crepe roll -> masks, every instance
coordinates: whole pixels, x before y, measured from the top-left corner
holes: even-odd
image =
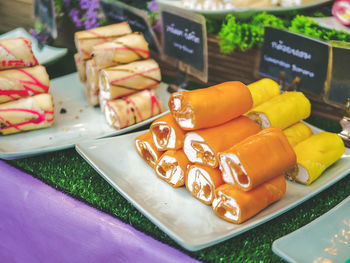
[[[16,68],[29,67],[38,65],[38,62],[33,53],[32,48],[32,43],[30,39],[22,37],[17,38],[10,38],[0,39],[0,70],[3,69]]]
[[[81,31],[75,33],[74,38],[76,47],[82,59],[86,60],[91,58],[92,52],[93,47],[96,45],[114,40],[119,37],[125,35],[132,33],[132,30],[127,22],[122,22],[120,23],[114,24],[95,28]]]
[[[175,150],[183,148],[184,139],[185,137],[185,132],[178,125],[170,113],[168,113],[155,121],[151,124],[150,129],[152,135],[153,141],[158,150]]]
[[[161,156],[163,152],[157,150],[153,143],[150,132],[148,130],[147,132],[139,136],[135,139],[135,147],[138,153],[143,160],[149,165],[153,168],[158,160]]]
[[[154,168],[157,176],[161,179],[165,181],[173,187],[179,187],[185,185],[185,176],[187,171],[187,167],[189,164],[188,160],[182,149],[177,150],[169,150],[165,152],[159,159],[156,164]]]
[[[246,138],[259,132],[260,128],[255,122],[244,116],[241,116],[237,118],[220,125],[214,127],[188,132],[185,137],[184,144],[184,151],[191,162],[206,165],[214,168],[218,166],[219,162],[217,156],[218,152],[226,150]]]
[[[127,64],[114,67],[107,68],[100,71],[99,79],[100,95],[100,105],[103,107],[106,101],[115,99],[122,96],[127,96],[139,91],[146,89],[158,87],[160,83],[161,79],[161,75],[159,66],[157,62],[151,58],[147,60],[134,62]]]
[[[150,56],[149,51],[148,44],[144,37],[142,33],[137,32],[118,38],[113,41],[104,43],[93,47],[93,57],[95,61],[97,68],[101,69],[112,66],[129,63],[134,61],[148,59]]]
[[[216,189],[215,199],[213,200],[212,205],[215,214],[226,221],[238,224],[242,223],[252,217],[271,204],[281,199],[284,195],[286,191],[286,182],[283,175],[279,175],[260,185],[248,192],[242,191],[229,184],[223,184]]]
[[[95,65],[94,60],[90,59],[91,60],[86,61],[86,78],[87,80],[85,84],[86,90],[86,95],[88,100],[90,104],[94,106],[98,106],[99,104],[99,91],[100,93],[99,84],[99,74],[97,70]]]
[[[295,124],[283,130],[283,131],[287,138],[291,146],[293,147],[302,141],[303,141],[311,136],[313,133],[310,127],[306,124],[302,122],[299,122]]]
[[[253,108],[259,105],[280,94],[280,88],[277,82],[273,80],[268,78],[265,78],[258,81],[252,83],[248,85],[247,86],[250,91],[252,95],[253,101]]]
[[[124,128],[150,118],[159,114],[163,111],[163,107],[162,103],[157,96],[155,88],[150,90],[145,90],[122,98],[107,102],[104,111],[108,124],[117,129]]]
[[[87,82],[86,81],[86,61],[83,59],[81,57],[79,53],[75,53],[74,56],[76,67],[79,77],[80,81],[83,83]]]
[[[288,179],[296,181],[303,184],[309,185],[319,177],[323,172],[326,169],[338,160],[343,155],[345,151],[345,147],[343,141],[338,135],[334,133],[325,132],[321,132],[312,136],[296,145],[294,148],[297,158],[297,165],[291,169],[285,172],[285,175]]]
[[[276,127],[282,129],[284,129],[310,116],[311,110],[311,105],[309,101],[302,92],[286,92],[281,94],[254,108],[247,116],[259,124],[262,129],[270,127]]]
[[[49,89],[49,77],[46,71],[45,67],[39,65],[32,67],[11,69],[0,71],[0,103],[2,103],[38,94],[43,93],[47,93]]]
[[[207,205],[211,205],[213,200],[215,196],[215,189],[224,183],[221,172],[218,168],[213,168],[205,166],[198,164],[193,164],[195,165],[190,165],[187,171],[186,181],[185,183],[188,190],[194,197],[203,203]]]
[[[241,190],[248,191],[281,174],[285,171],[293,167],[296,163],[296,156],[293,149],[283,132],[277,128],[268,128],[260,132],[245,139],[224,152],[219,153],[220,168],[223,174],[223,178],[225,182],[234,185]]]
[[[236,81],[230,81],[232,82],[227,82],[207,88],[190,91],[182,91],[171,94],[169,101],[169,108],[173,116],[181,128],[185,130],[193,130],[212,127],[217,125],[222,124],[239,116],[251,109],[253,102],[251,94],[248,88],[243,83]]]
[[[34,96],[21,99],[0,104],[0,133],[3,135],[11,134],[20,132],[48,127],[52,125],[54,120],[54,105],[52,95],[45,93],[43,94],[39,94]]]

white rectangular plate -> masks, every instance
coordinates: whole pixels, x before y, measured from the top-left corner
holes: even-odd
[[[211,207],[203,204],[194,198],[184,187],[175,189],[156,176],[152,168],[146,164],[136,151],[134,145],[134,139],[145,131],[79,144],[75,148],[95,170],[141,212],[179,244],[189,250],[193,251],[208,247],[238,235],[280,215],[310,198],[346,176],[350,169],[350,150],[347,149],[346,154],[337,162],[326,170],[322,176],[308,187],[297,183],[287,182],[287,191],[283,199],[271,205],[249,220],[242,224],[237,225],[224,221],[214,214]]]
[[[326,213],[305,226],[275,241],[274,242],[272,248],[275,253],[289,262],[307,263],[310,262],[350,262],[350,197],[347,197],[345,200]]]
[[[55,122],[52,127],[4,136],[0,136],[0,158],[6,159],[10,159],[45,153],[72,147],[77,143],[87,140],[95,139],[125,133],[131,131],[151,122],[157,118],[167,113],[168,111],[149,119],[134,125],[118,130],[111,127],[107,124],[104,114],[101,112],[99,107],[94,107],[89,104],[86,98],[83,84],[79,81],[77,72],[55,79],[50,82],[50,92],[53,96],[55,104]],[[170,94],[168,93],[166,84],[161,84],[157,92],[165,108],[168,109],[167,104]],[[60,113],[63,108],[67,113]]]

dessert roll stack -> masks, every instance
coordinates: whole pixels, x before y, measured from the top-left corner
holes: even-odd
[[[283,130],[283,132],[286,136],[291,146],[293,147],[299,143],[310,137],[313,133],[310,127],[306,124],[302,122],[299,122]]]
[[[100,71],[99,79],[100,97],[100,103],[102,111],[104,106],[107,101],[116,99],[123,96],[127,96],[142,90],[158,87],[160,83],[161,79],[161,75],[159,66],[157,62],[152,59],[142,61],[138,61],[127,64],[117,66],[104,69]]]
[[[153,168],[161,156],[163,152],[157,150],[153,143],[150,132],[149,131],[139,136],[135,139],[135,147],[138,153],[143,160],[149,165]]]
[[[114,100],[107,102],[104,108],[104,111],[108,124],[117,129],[124,128],[150,118],[163,112],[164,108],[161,102],[157,96],[156,89],[152,89],[150,90],[146,90],[127,96]]]
[[[97,68],[100,69],[120,64],[124,64],[139,60],[148,59],[150,56],[148,44],[144,37],[142,33],[136,32],[118,38],[113,41],[104,43],[93,47],[93,57],[95,61]]]
[[[309,185],[320,176],[322,172],[338,160],[343,155],[345,151],[345,147],[343,141],[338,135],[334,133],[325,132],[321,132],[312,136],[301,142],[294,147],[297,159],[297,163],[295,166],[284,173],[287,178],[291,180],[296,181],[303,184]]]
[[[92,50],[94,46],[106,42],[108,42],[117,38],[124,35],[130,34],[132,31],[128,23],[126,22],[121,22],[121,23],[109,25],[81,31],[75,33],[74,38],[76,47],[81,58],[85,60],[90,59],[92,54]]]
[[[38,62],[34,55],[32,51],[32,43],[30,39],[22,37],[18,38],[9,38],[0,40],[0,70],[5,69],[16,68],[29,67],[38,65]]]
[[[81,57],[79,53],[75,53],[74,56],[76,67],[79,77],[80,81],[83,83],[87,82],[86,81],[86,61]]]
[[[230,81],[204,89],[200,89],[191,91],[182,91],[174,93],[170,96],[169,103],[169,108],[173,116],[181,128],[185,130],[194,130],[212,127],[224,123],[245,113],[250,110],[253,104],[252,96],[250,91],[243,83],[236,81]]]
[[[218,167],[219,161],[217,157],[218,153],[228,149],[237,143],[250,136],[259,132],[260,128],[255,122],[244,116],[241,116],[237,118],[220,125],[214,127],[188,132],[185,137],[184,146],[184,151],[191,162],[206,165],[214,168]]]
[[[253,101],[253,108],[280,94],[280,88],[277,82],[273,80],[268,78],[265,78],[258,81],[252,83],[248,85],[247,86],[250,91],[252,95]]]
[[[38,94],[43,93],[47,93],[49,89],[49,77],[46,71],[45,67],[39,65],[32,67],[11,69],[5,70],[0,71],[0,103],[2,103]]]
[[[99,91],[100,93],[99,84],[99,74],[96,68],[94,60],[90,59],[91,60],[86,61],[86,83],[85,81],[86,95],[88,100],[91,105],[95,106],[99,105]]]
[[[48,127],[53,124],[54,116],[54,105],[52,95],[45,93],[43,94],[39,94],[31,97],[23,98],[18,100],[12,101],[6,103],[0,104],[0,134],[5,135],[30,130]]]

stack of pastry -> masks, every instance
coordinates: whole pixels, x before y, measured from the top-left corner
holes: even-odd
[[[48,127],[52,125],[54,118],[54,108],[53,99],[51,95],[47,93],[49,89],[49,78],[45,68],[39,64],[33,53],[30,40],[26,38],[13,38],[0,40],[0,134],[5,135],[30,130]]]
[[[191,195],[206,205],[211,205],[215,213],[225,220],[235,223],[242,223],[272,203],[282,198],[286,191],[286,182],[283,174],[294,168],[297,163],[298,151],[294,146],[311,134],[309,127],[300,122],[306,115],[310,114],[308,106],[303,107],[302,101],[306,106],[309,101],[300,93],[281,94],[277,83],[269,79],[264,79],[246,86],[238,81],[228,82],[200,90],[176,92],[172,94],[169,100],[170,113],[153,122],[149,131],[135,139],[135,146],[138,153],[154,170],[157,176],[174,187],[179,187],[185,185]],[[275,123],[287,123],[287,118],[291,124],[283,132],[281,127],[263,127],[259,121],[256,122],[246,116],[254,115],[266,103],[273,104],[281,99],[289,111],[285,113],[283,121],[276,118],[269,118]],[[332,152],[332,160],[326,164],[336,161],[340,156]],[[300,100],[297,104],[294,100]],[[302,110],[296,110],[300,106]]]
[[[80,79],[85,85],[87,98],[91,105],[95,106],[100,105],[101,111],[105,114],[107,122],[116,129],[124,128],[163,112],[163,106],[157,96],[156,88],[160,85],[161,77],[159,66],[150,56],[147,42],[142,34],[138,32],[133,33],[127,21],[120,23],[78,32],[75,35],[75,41],[78,52],[75,56],[76,64]]]

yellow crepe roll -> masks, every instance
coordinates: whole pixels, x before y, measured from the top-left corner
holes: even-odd
[[[253,101],[253,108],[280,94],[280,90],[279,86],[277,82],[273,80],[268,78],[265,78],[258,81],[252,83],[248,85],[247,86],[250,91],[252,95]]]
[[[299,122],[295,124],[283,130],[283,131],[287,138],[289,142],[293,147],[304,140],[310,137],[313,133],[310,127],[306,124],[302,122]]]
[[[310,116],[311,110],[311,105],[309,101],[302,92],[286,92],[281,94],[254,108],[247,116],[256,122],[263,129],[270,127],[276,127],[282,129],[284,129]]]
[[[338,160],[344,154],[345,150],[344,144],[341,138],[337,134],[333,133],[325,132],[321,132],[312,136],[296,145],[294,148],[297,158],[297,165],[286,172],[285,171],[285,176],[289,179],[294,180],[303,184],[309,185],[321,175],[323,171]]]

